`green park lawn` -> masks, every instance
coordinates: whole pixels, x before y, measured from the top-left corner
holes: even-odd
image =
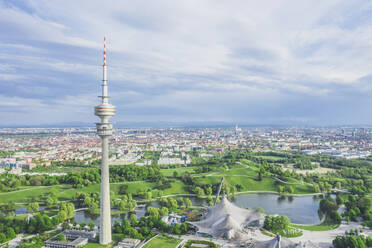
[[[239,168],[234,167],[234,168],[228,170],[223,173],[223,174],[227,176],[230,175],[235,175],[249,177],[253,178],[257,178],[258,174],[256,167],[249,167],[251,168],[243,167],[237,167]]]
[[[229,185],[241,185],[241,191],[272,191],[277,192],[276,180],[272,178],[264,176],[261,181],[256,180],[258,174],[250,169],[233,169],[223,173],[213,174],[209,176],[201,177],[197,177],[197,182],[201,184],[204,183],[215,184],[220,182],[222,176],[224,176],[226,181]],[[292,186],[294,190],[294,194],[306,194],[313,193],[312,189],[309,185],[295,184],[287,184]],[[286,186],[286,183],[279,183],[278,185]]]
[[[128,193],[135,194],[146,191],[150,189],[150,190],[154,189],[155,185],[155,183],[144,181],[135,181],[133,182],[128,182],[116,183],[112,183],[110,184],[110,188],[118,197],[119,195],[119,191],[121,186],[123,185],[127,185],[128,187],[126,191]]]
[[[2,203],[15,202],[25,202],[28,200],[30,200],[35,197],[36,198],[41,196],[47,193],[55,192],[57,195],[61,192],[65,192],[63,191],[68,190],[72,187],[69,185],[56,185],[54,186],[29,186],[20,190],[15,191],[11,192],[6,192],[0,193],[0,204]]]
[[[239,162],[244,165],[249,166],[255,166],[256,164],[256,163],[250,160],[246,159],[240,159],[240,161]]]
[[[198,184],[216,184],[220,182],[222,176],[224,176],[226,181],[229,185],[241,185],[241,191],[272,191],[277,192],[277,186],[280,185],[284,186],[289,185],[293,187],[295,194],[306,194],[313,193],[310,185],[304,185],[294,179],[289,179],[288,184],[282,183],[277,184],[276,180],[268,176],[264,176],[261,181],[257,181],[258,174],[254,166],[247,167],[243,165],[237,165],[226,171],[219,171],[211,172],[200,175],[193,174]],[[11,201],[16,203],[30,201],[34,199],[38,200],[42,196],[49,193],[54,192],[60,201],[68,200],[72,199],[77,192],[92,193],[100,193],[100,184],[94,184],[81,188],[74,188],[70,185],[40,186],[28,186],[16,191],[0,193],[0,204],[7,203]],[[144,192],[149,190],[153,192],[153,197],[159,196],[159,190],[155,189],[156,184],[151,182],[143,181],[136,181],[132,182],[111,183],[110,188],[118,199],[120,197],[119,190],[122,185],[128,185],[126,192],[135,195],[140,192]],[[163,190],[163,195],[188,194],[186,186],[182,181],[175,179],[175,181],[171,183],[171,187]],[[186,171],[193,171],[194,167],[181,167],[183,168],[169,169],[162,169],[162,173],[173,176],[173,172],[176,171],[180,174]]]
[[[304,225],[290,224],[290,226],[296,228],[304,230],[315,231],[326,231],[338,228],[340,226],[337,224],[325,224],[313,225],[307,226],[309,225]]]
[[[277,156],[276,156],[254,156],[258,158],[265,159],[275,161],[281,160],[285,158]]]
[[[149,242],[144,245],[143,248],[174,248],[182,241],[179,239],[160,235],[156,237]]]
[[[164,195],[181,194],[188,194],[188,192],[186,190],[186,186],[182,181],[178,181],[178,180],[172,183],[171,184],[171,188],[166,189],[162,192],[164,192]]]
[[[168,169],[162,169],[160,170],[161,174],[162,174],[167,177],[173,177],[173,173],[176,171],[178,173],[178,177],[179,176],[186,172],[193,173],[194,173],[194,170],[198,167],[193,166],[191,167],[184,167]]]

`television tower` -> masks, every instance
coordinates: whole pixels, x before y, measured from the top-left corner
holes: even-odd
[[[100,244],[106,245],[112,242],[111,229],[110,189],[109,180],[109,146],[108,142],[111,135],[112,137],[113,130],[112,123],[109,123],[109,118],[115,114],[115,107],[108,103],[107,76],[106,51],[106,37],[104,37],[104,49],[103,56],[104,54],[103,73],[102,94],[100,97],[102,100],[101,104],[95,107],[95,114],[101,119],[101,123],[96,123],[97,129],[97,133],[100,137],[102,141],[102,150],[101,173],[101,191],[100,214]]]

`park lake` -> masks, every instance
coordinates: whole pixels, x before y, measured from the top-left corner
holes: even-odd
[[[262,208],[265,214],[274,215],[285,215],[289,217],[292,223],[315,225],[320,223],[321,221],[318,214],[319,203],[321,199],[319,196],[289,196],[291,197],[280,196],[276,194],[261,193],[259,194],[245,194],[235,195],[235,197],[230,199],[233,202],[238,206],[245,208]],[[98,226],[99,222],[99,215],[93,215],[84,210],[75,212],[75,219],[77,223],[94,221]],[[206,205],[206,200],[191,196],[189,198],[192,202],[194,206],[201,206]],[[112,215],[112,224],[116,221],[121,222],[122,217],[126,216],[126,214]],[[137,208],[136,213],[138,218],[144,216],[145,212],[145,208]],[[154,207],[160,207],[157,202],[151,202],[150,205]]]

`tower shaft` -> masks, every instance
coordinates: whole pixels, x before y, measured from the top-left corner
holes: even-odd
[[[115,113],[115,107],[108,103],[107,75],[106,52],[106,38],[104,38],[104,57],[103,72],[102,95],[102,100],[101,104],[95,107],[95,114],[101,119],[101,123],[96,123],[97,129],[97,133],[100,137],[102,141],[102,149],[101,172],[101,191],[100,214],[100,244],[106,245],[112,242],[111,227],[111,219],[110,196],[109,171],[109,137],[112,136],[113,130],[112,125],[109,120]]]
[[[102,152],[101,175],[101,194],[100,213],[101,211],[100,218],[100,244],[106,244],[111,243],[112,239],[111,234],[111,225],[110,202],[110,197],[109,174],[109,146],[108,142],[109,140],[109,136],[101,136],[102,142]]]

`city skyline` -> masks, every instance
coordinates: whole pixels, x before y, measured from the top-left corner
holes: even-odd
[[[259,4],[251,2],[224,3],[187,1],[175,4],[167,0],[155,3],[142,2],[118,4],[82,2],[79,9],[73,2],[21,1],[14,3],[0,1],[0,21],[3,35],[0,39],[1,62],[0,82],[3,87],[0,96],[0,111],[5,118],[1,125],[37,125],[73,122],[94,123],[91,107],[95,103],[99,85],[100,71],[101,37],[105,34],[110,35],[110,86],[114,105],[121,108],[112,122],[153,122],[210,122],[256,124],[338,125],[359,124],[372,124],[370,89],[369,85],[371,78],[369,63],[372,55],[371,18],[368,14],[372,8],[372,3],[360,1],[332,1],[320,4],[314,1],[295,3],[287,1],[270,1]]]

